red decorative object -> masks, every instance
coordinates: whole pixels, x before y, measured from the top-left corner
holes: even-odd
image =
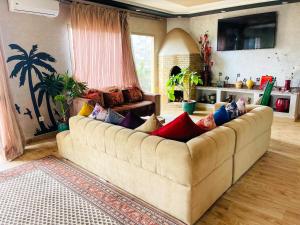
[[[285,80],[285,84],[284,89],[286,91],[290,91],[291,89],[291,80]]]
[[[209,40],[208,39],[208,35],[206,32],[202,37],[201,35],[199,41],[200,47],[200,51],[201,57],[203,61],[203,70],[201,73],[202,78],[204,87],[205,86],[207,86],[211,85],[211,67],[213,66],[213,62],[211,59],[212,48]]]
[[[151,134],[154,135],[169,139],[185,142],[205,132],[205,131],[202,130],[192,121],[187,112],[185,112],[179,116],[174,120],[162,127],[152,132]]]
[[[268,82],[269,80],[270,84],[273,80],[273,77],[268,75],[265,75],[261,77],[260,90],[263,90]]]
[[[275,105],[276,109],[276,111],[281,112],[289,112],[290,100],[291,99],[281,98],[277,98]]]

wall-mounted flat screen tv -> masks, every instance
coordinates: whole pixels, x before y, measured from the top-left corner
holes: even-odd
[[[230,18],[222,19],[218,21],[218,43],[217,47],[218,51],[238,50],[251,49],[261,49],[274,48],[276,40],[277,14],[276,12],[269,12],[271,13],[266,13]]]

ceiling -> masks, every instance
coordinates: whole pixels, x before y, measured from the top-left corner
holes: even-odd
[[[266,2],[279,1],[277,0],[221,0],[116,0],[116,1],[133,5],[152,9],[172,14],[189,14],[202,12],[204,11],[220,9],[224,8],[240,6],[261,3]]]
[[[165,17],[178,17],[176,16],[188,17],[218,13],[225,11],[232,11],[251,8],[262,7],[289,3],[300,2],[300,0],[87,0],[90,1],[125,9],[137,11],[158,16]]]

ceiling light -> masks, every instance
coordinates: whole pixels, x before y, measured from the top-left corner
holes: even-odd
[[[135,11],[140,12],[141,10],[140,9],[136,9]]]
[[[290,2],[286,1],[282,1],[282,4],[288,4]]]
[[[221,13],[225,13],[227,11],[225,10],[221,10]]]

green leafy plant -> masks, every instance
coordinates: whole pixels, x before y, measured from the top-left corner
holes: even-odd
[[[82,96],[85,90],[87,90],[87,84],[83,82],[79,82],[77,81],[66,72],[65,74],[60,74],[59,76],[63,85],[61,92],[57,94],[54,98],[55,102],[59,105],[60,112],[59,113],[61,118],[61,122],[66,123],[68,120],[69,115],[71,106],[74,99],[74,98]]]
[[[183,68],[180,73],[170,76],[169,80],[168,80],[166,85],[167,89],[167,95],[170,100],[173,101],[175,100],[175,89],[177,89],[177,88],[181,90],[185,93],[187,97],[187,101],[190,102],[191,100],[192,89],[193,89],[195,85],[202,85],[203,83],[198,73],[197,72],[193,72],[188,68]]]

